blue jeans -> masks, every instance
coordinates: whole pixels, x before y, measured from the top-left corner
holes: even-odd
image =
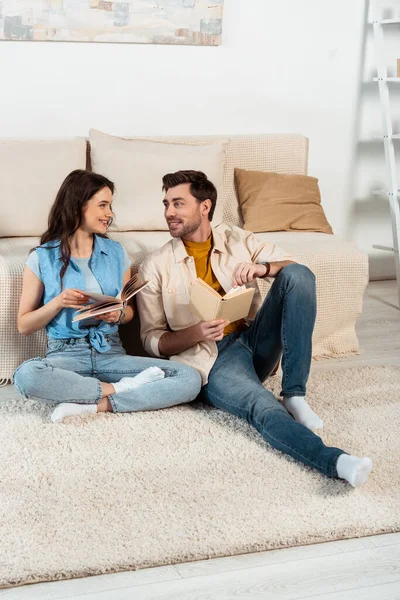
[[[300,423],[296,422],[272,393],[264,388],[262,382],[271,374],[282,354],[282,395],[289,396],[295,395],[304,396],[311,362],[312,338],[316,312],[315,277],[306,266],[291,263],[283,268],[277,276],[254,321],[248,329],[240,333],[229,334],[218,343],[218,357],[210,373],[207,385],[203,387],[203,395],[206,401],[212,405],[245,419],[258,430],[265,440],[275,448],[318,470],[329,477],[337,477],[336,462],[343,450],[325,446],[321,438]]]
[[[102,397],[101,383],[114,383],[127,376],[133,377],[148,367],[157,366],[165,372],[165,379],[143,385],[133,391],[114,394],[108,396],[114,412],[129,412],[159,409],[191,401],[196,398],[201,388],[201,378],[198,372],[193,368],[177,362],[151,358],[128,356],[123,348],[118,334],[106,336],[112,348],[106,352],[100,354],[91,346],[87,338],[68,339],[64,340],[49,339],[45,359],[37,358],[26,361],[17,368],[13,377],[15,385],[23,397],[54,403],[68,402],[97,404]]]

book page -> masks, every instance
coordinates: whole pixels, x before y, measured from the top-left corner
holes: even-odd
[[[114,311],[123,308],[123,303],[114,299],[114,301],[106,302],[99,302],[82,308],[77,310],[72,322],[80,321],[84,319]]]
[[[190,302],[189,307],[192,313],[196,314],[201,320],[210,321],[215,319],[219,304],[222,299],[220,295],[207,284],[202,285],[202,279],[196,279],[191,287],[190,294]]]
[[[243,285],[235,288],[233,287],[225,294],[224,298],[240,292],[246,291],[247,288]]]
[[[239,293],[230,295],[229,297],[225,296],[221,301],[216,318],[229,320],[231,322],[247,317],[249,313],[255,291],[254,288],[249,288]]]
[[[116,299],[115,297],[103,294],[87,292],[82,290],[76,290],[74,291],[78,291],[83,294],[96,301],[96,302],[103,301],[101,302],[111,301],[115,301]]]

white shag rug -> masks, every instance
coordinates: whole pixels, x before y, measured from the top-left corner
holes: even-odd
[[[400,531],[400,367],[366,367],[365,368],[317,373],[310,378],[307,397],[311,405],[324,420],[323,440],[328,444],[341,447],[359,456],[368,455],[374,460],[374,471],[365,487],[355,490],[343,481],[329,479],[272,449],[248,424],[232,416],[198,403],[160,411],[120,415],[106,414],[71,418],[55,425],[48,419],[53,406],[19,399],[10,386],[10,396],[0,400],[1,467],[0,490],[0,587],[98,574],[347,538]],[[275,376],[266,383],[278,395],[281,381]]]

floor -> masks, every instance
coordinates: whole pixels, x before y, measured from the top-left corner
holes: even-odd
[[[86,600],[239,600],[307,600],[400,600],[400,533],[382,535],[217,559],[73,580],[32,585],[0,591],[0,600],[56,600],[63,599]],[[313,361],[312,371],[338,369],[369,365],[400,365],[400,315],[395,281],[383,281],[369,283],[365,299],[363,312],[357,327],[362,353],[349,358]],[[10,393],[9,386],[0,390],[0,397]]]

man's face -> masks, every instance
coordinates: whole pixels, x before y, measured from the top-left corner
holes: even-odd
[[[194,233],[200,226],[204,219],[208,219],[207,213],[204,217],[204,210],[206,201],[200,203],[190,194],[190,183],[185,183],[169,189],[165,194],[163,202],[165,208],[164,215],[168,225],[171,236],[175,238],[183,238],[188,235]]]

